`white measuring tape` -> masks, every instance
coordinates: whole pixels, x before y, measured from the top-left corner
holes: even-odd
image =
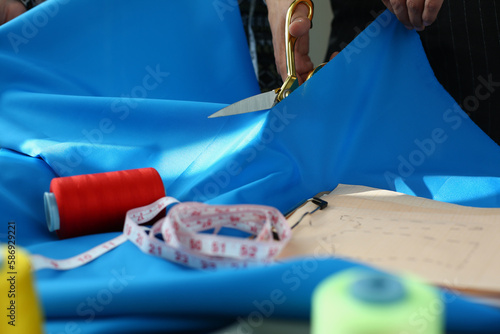
[[[51,259],[40,255],[31,255],[33,270],[47,269],[68,270],[84,265],[129,240],[145,253],[160,257],[190,267],[199,269],[222,268],[239,268],[262,264],[271,263],[291,238],[291,230],[284,216],[275,208],[258,205],[210,205],[194,202],[180,203],[172,197],[164,197],[149,205],[127,211],[124,227],[124,233],[113,239],[74,257],[62,260]],[[252,238],[231,237],[217,234],[223,226],[236,229],[252,234]],[[140,226],[154,219],[162,210],[175,203],[178,203],[168,211],[166,217],[161,218],[150,227]],[[274,240],[273,231],[278,235],[279,240]],[[161,236],[163,240],[156,237]]]

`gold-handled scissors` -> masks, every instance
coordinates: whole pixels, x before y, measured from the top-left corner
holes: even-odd
[[[297,38],[290,34],[289,29],[292,17],[296,7],[301,3],[305,4],[309,7],[308,15],[308,19],[312,21],[314,10],[314,6],[312,0],[295,0],[290,6],[287,12],[285,32],[286,53],[287,77],[282,86],[271,91],[253,96],[230,105],[209,116],[209,118],[234,115],[270,109],[284,99],[297,88],[299,84],[296,72],[295,61],[295,56],[294,49]],[[321,68],[325,65],[323,63],[310,72],[305,80],[307,80]]]

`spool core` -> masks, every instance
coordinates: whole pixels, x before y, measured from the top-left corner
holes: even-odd
[[[49,231],[52,232],[56,231],[60,229],[60,221],[59,212],[55,195],[50,192],[44,192],[44,204],[46,220]]]
[[[376,304],[385,304],[397,302],[405,299],[406,295],[406,291],[402,283],[395,278],[389,275],[374,273],[370,273],[365,276],[352,283],[350,290],[351,295],[361,301]]]

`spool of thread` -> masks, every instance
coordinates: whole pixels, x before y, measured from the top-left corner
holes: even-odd
[[[333,333],[352,334],[438,334],[444,333],[443,324],[444,307],[441,299],[436,289],[412,278],[406,277],[402,279],[389,275],[361,269],[352,269],[332,276],[324,280],[314,291],[312,303],[311,334],[329,334]]]
[[[46,218],[49,231],[56,231],[60,239],[91,234],[118,231],[122,231],[126,214],[128,210],[149,204],[166,195],[163,183],[160,176],[156,170],[151,168],[129,170],[55,178],[51,181],[50,192],[44,193],[44,201]]]
[[[11,248],[5,246],[1,248],[0,270],[1,274],[0,285],[0,303],[2,307],[3,316],[0,322],[0,333],[32,333],[34,334],[43,333],[43,320],[42,311],[37,294],[35,290],[34,282],[31,271],[31,267],[29,255],[25,251],[19,247]]]

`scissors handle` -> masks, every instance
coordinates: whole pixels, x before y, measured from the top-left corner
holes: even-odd
[[[289,29],[291,22],[292,17],[296,7],[301,3],[303,3],[307,5],[309,9],[308,15],[308,19],[312,21],[314,10],[314,6],[312,0],[295,0],[290,6],[287,12],[285,31],[286,54],[287,68],[287,78],[277,93],[275,103],[279,102],[285,98],[294,90],[298,87],[298,81],[296,71],[295,62],[295,58],[294,49],[297,38],[291,35]]]
[[[308,18],[311,22],[313,18],[314,8],[313,2],[310,0],[295,0],[290,6],[287,12],[285,36],[286,48],[287,72],[288,76],[296,76],[295,62],[295,58],[294,49],[297,37],[291,35],[289,29],[293,15],[297,6],[301,3],[305,4],[309,7]]]
[[[325,65],[328,63],[325,62],[323,63],[322,63],[315,68],[309,72],[305,80],[306,81],[308,80],[315,74]]]

